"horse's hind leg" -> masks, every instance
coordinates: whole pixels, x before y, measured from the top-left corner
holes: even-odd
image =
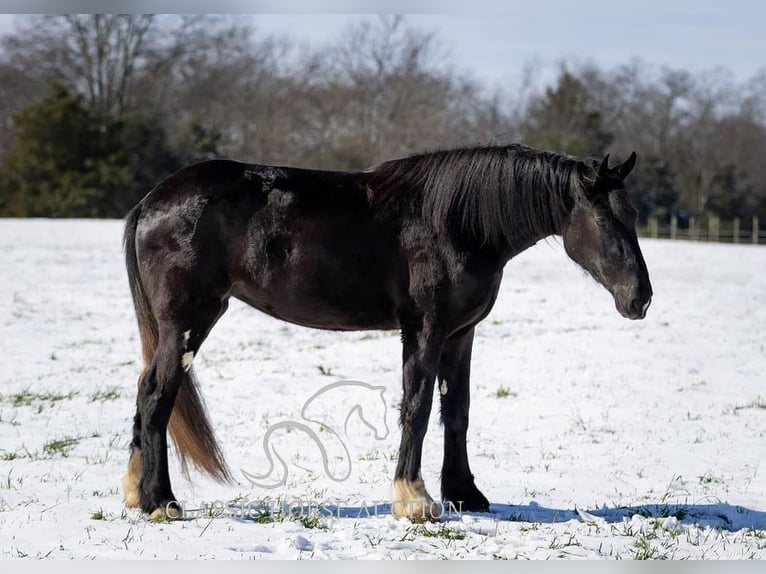
[[[442,353],[438,375],[441,403],[441,419],[444,426],[444,456],[441,481],[442,499],[453,504],[457,510],[476,511],[489,511],[489,502],[474,484],[474,479],[469,467],[466,441],[469,417],[470,398],[469,393],[470,363],[474,329],[453,335],[446,341]]]
[[[150,367],[141,383],[138,394],[138,408],[136,422],[140,429],[140,435],[134,439],[134,447],[129,465],[133,465],[134,456],[141,468],[141,476],[139,484],[139,503],[142,510],[150,514],[152,520],[177,517],[178,511],[171,503],[175,502],[169,477],[167,453],[167,427],[177,393],[189,374],[192,360],[215,322],[225,309],[226,302],[214,301],[204,305],[198,305],[186,311],[159,315],[166,317],[158,322],[159,332],[158,345]]]
[[[129,508],[136,508],[140,506],[140,493],[139,489],[140,485],[141,469],[141,424],[140,413],[137,405],[136,413],[134,417],[133,430],[133,437],[130,446],[130,454],[127,472],[123,480],[124,504]],[[148,371],[141,375],[139,382],[139,389],[140,387]]]

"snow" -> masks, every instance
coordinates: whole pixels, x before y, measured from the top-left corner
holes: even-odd
[[[397,332],[334,333],[303,328],[277,321],[234,302],[193,360],[210,415],[238,484],[222,486],[196,473],[185,480],[174,456],[170,457],[174,492],[186,510],[186,520],[155,524],[122,503],[121,482],[127,463],[140,351],[121,250],[120,221],[0,220],[0,557],[101,558],[533,558],[766,558],[766,248],[756,246],[641,240],[655,293],[645,321],[620,318],[608,293],[585,276],[554,239],[540,243],[508,263],[498,303],[478,329],[473,356],[469,453],[477,484],[492,502],[491,513],[447,513],[439,524],[415,525],[390,515],[389,497],[399,439],[400,340]],[[437,394],[424,450],[423,477],[431,494],[438,497],[442,448]],[[273,461],[272,483],[254,487],[246,476],[267,474]],[[367,384],[329,386],[344,380]]]

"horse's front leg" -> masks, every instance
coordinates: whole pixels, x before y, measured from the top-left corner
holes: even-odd
[[[426,490],[421,474],[422,445],[426,432],[432,404],[434,383],[444,338],[439,331],[429,324],[413,330],[403,329],[403,394],[400,413],[401,441],[398,462],[392,492],[392,513],[396,516],[409,518],[415,522],[436,520],[440,515],[439,509]]]
[[[442,353],[438,373],[441,407],[441,419],[444,426],[444,456],[441,481],[442,499],[453,504],[457,510],[478,511],[489,511],[489,502],[474,484],[474,479],[469,466],[466,441],[469,417],[470,396],[469,391],[470,366],[474,329],[470,329],[454,334],[446,340]]]

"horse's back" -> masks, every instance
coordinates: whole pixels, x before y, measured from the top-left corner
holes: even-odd
[[[218,298],[232,295],[272,315],[288,321],[320,328],[343,329],[396,328],[396,298],[407,276],[399,255],[396,226],[377,217],[367,202],[361,174],[318,171],[241,163],[227,160],[212,160],[192,165],[168,177],[143,199],[137,231],[136,248],[145,276],[185,277],[175,283],[186,283],[190,289]],[[164,286],[164,290],[181,289],[183,285]]]

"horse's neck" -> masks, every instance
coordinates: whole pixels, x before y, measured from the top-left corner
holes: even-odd
[[[501,251],[500,256],[502,264],[506,263],[511,259],[541,241],[555,234],[549,233],[547,234],[541,234],[532,238],[520,236],[511,240],[505,248]]]
[[[506,238],[506,243],[499,248],[499,254],[502,266],[512,258],[538,243],[554,235],[560,235],[562,230],[554,229],[542,229],[528,230],[523,228],[518,230],[518,233],[510,237]]]
[[[514,227],[513,232],[510,237],[505,237],[506,241],[501,252],[501,257],[506,261],[545,239],[554,235],[561,235],[563,224],[572,208],[563,208],[570,200],[562,200],[554,196],[557,191],[547,188],[537,190],[533,193],[521,193],[512,199],[518,203],[513,211],[519,214],[520,224]],[[538,214],[530,218],[524,214],[529,213],[536,213],[541,207],[550,211],[544,218]],[[568,189],[562,193],[570,193]],[[526,223],[531,220],[533,224]]]

